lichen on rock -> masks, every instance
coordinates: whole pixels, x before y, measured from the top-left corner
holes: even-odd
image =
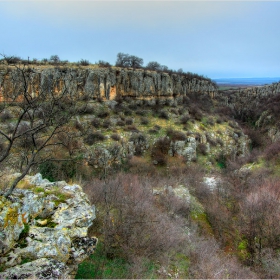
[[[93,253],[97,242],[96,238],[87,236],[87,231],[95,217],[95,208],[90,203],[86,195],[78,185],[68,185],[65,181],[51,183],[47,180],[42,178],[41,173],[34,176],[26,176],[23,189],[15,189],[9,201],[0,195],[0,229],[1,235],[0,248],[1,252],[0,263],[5,268],[4,272],[0,273],[0,278],[12,278],[16,275],[22,275],[18,278],[26,278],[35,277],[40,279],[61,278],[69,278],[70,274],[74,275],[78,264]],[[20,264],[26,259],[30,261],[26,264]],[[42,272],[47,271],[46,275]]]

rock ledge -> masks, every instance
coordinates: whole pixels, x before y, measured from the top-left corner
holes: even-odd
[[[63,181],[51,183],[47,180],[42,178],[41,173],[34,176],[28,176],[19,184],[19,188],[15,189],[9,200],[0,195],[0,266],[4,272],[0,272],[0,278],[18,279],[27,278],[48,279],[68,279],[74,277],[79,263],[81,262],[94,252],[98,240],[94,237],[88,237],[87,232],[92,223],[95,218],[95,208],[90,203],[86,195],[79,185],[69,185]]]

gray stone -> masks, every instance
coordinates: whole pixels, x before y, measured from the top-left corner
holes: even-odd
[[[23,279],[33,277],[38,278],[43,277],[40,271],[49,271],[52,278],[67,278],[68,272],[73,274],[78,264],[94,252],[97,239],[93,237],[87,237],[87,232],[92,223],[95,218],[95,208],[90,203],[86,195],[78,185],[68,185],[65,181],[51,183],[42,177],[39,173],[34,176],[26,176],[24,186],[28,189],[15,189],[11,197],[11,202],[0,195],[0,230],[1,236],[0,249],[1,251],[0,262],[6,269],[0,276],[4,278],[13,278],[13,275],[22,275]],[[22,260],[26,258],[33,261],[27,264],[19,266]],[[25,229],[25,235],[21,236],[23,229]],[[37,270],[33,269],[33,265],[38,266]],[[57,265],[63,268],[60,272]],[[41,188],[43,190],[38,193]],[[67,265],[71,262],[71,266]]]

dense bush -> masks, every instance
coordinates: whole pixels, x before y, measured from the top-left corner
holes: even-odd
[[[119,119],[116,123],[117,126],[125,126],[125,121],[124,121],[120,119],[120,121]]]
[[[99,118],[95,118],[91,120],[91,125],[96,128],[100,128],[101,124],[101,119]]]
[[[1,112],[0,116],[0,120],[3,122],[10,120],[11,120],[12,116],[12,115],[9,111],[5,110],[6,111]]]
[[[94,114],[95,110],[94,106],[92,106],[88,104],[84,104],[78,109],[78,113],[81,114]]]
[[[268,145],[264,152],[264,158],[268,161],[274,160],[279,158],[280,152],[280,141],[278,141],[273,143],[269,145]]]
[[[251,141],[251,147],[252,149],[257,148],[259,148],[263,146],[264,144],[264,134],[259,130],[255,130],[251,128],[247,127],[244,131],[244,134],[248,135]]]
[[[206,156],[208,154],[207,149],[207,148],[206,144],[200,143],[197,145],[197,149],[198,153],[200,153],[202,155]]]
[[[199,109],[197,104],[192,104],[189,109],[190,113],[196,120],[201,121],[202,117],[203,117],[203,115],[200,109]]]
[[[119,134],[115,133],[111,135],[111,139],[115,140],[116,141],[120,141],[121,137],[120,138]]]
[[[167,111],[165,110],[160,110],[158,114],[158,117],[163,119],[168,120],[169,119],[169,115]]]
[[[183,115],[180,119],[181,124],[187,124],[190,119],[190,116],[188,115]]]
[[[154,162],[159,165],[166,165],[167,161],[167,157],[170,146],[170,139],[167,137],[163,137],[165,138],[161,138],[157,139],[157,140],[153,146],[151,152],[151,156]]]
[[[171,141],[182,141],[186,140],[186,134],[180,131],[174,130],[172,128],[168,128],[166,132],[167,136],[169,137]]]
[[[100,60],[95,64],[98,64],[99,67],[111,67],[111,64],[108,62],[101,60]]]
[[[93,145],[95,142],[99,141],[103,141],[105,140],[105,136],[100,132],[91,132],[84,138],[84,142],[89,145]]]
[[[104,109],[102,111],[101,109],[98,113],[97,111],[97,116],[100,118],[105,118],[109,116],[110,114],[110,112],[108,110]]]
[[[141,118],[141,123],[142,125],[146,125],[149,124],[149,119],[145,117]]]
[[[110,119],[106,119],[106,121],[105,119],[102,125],[102,127],[106,129],[110,128],[110,127],[112,124]]]
[[[123,112],[125,114],[123,115],[130,116],[133,114],[133,111],[128,108],[125,108]]]
[[[128,125],[132,125],[133,123],[133,119],[131,118],[126,118],[125,120],[125,124]]]
[[[139,109],[135,111],[136,114],[142,116],[143,116],[147,113],[145,112],[147,111]]]
[[[124,129],[125,131],[138,132],[139,132],[138,128],[134,125],[127,125]]]
[[[214,126],[215,125],[215,121],[213,117],[208,117],[207,120],[207,124],[211,125],[209,126]]]
[[[85,59],[81,59],[78,63],[83,66],[87,66],[91,64],[90,63],[89,61]]]

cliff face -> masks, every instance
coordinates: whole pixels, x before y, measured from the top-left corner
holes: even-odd
[[[280,82],[277,83],[274,83],[270,85],[268,85],[257,87],[251,87],[243,89],[235,90],[224,92],[217,94],[217,96],[221,99],[224,104],[224,105],[229,106],[238,110],[239,110],[253,106],[257,106],[261,99],[269,97],[275,95],[280,92]]]
[[[201,92],[209,94],[214,97],[217,91],[215,87],[211,82],[194,78],[190,79],[183,75],[163,73],[141,69],[119,68],[73,68],[45,67],[29,68],[26,74],[26,82],[22,77],[22,73],[17,69],[9,67],[2,67],[0,71],[1,100],[5,99],[8,95],[21,93],[26,85],[30,94],[38,94],[39,90],[59,92],[65,90],[68,94],[73,95],[78,94],[87,96],[92,99],[101,98],[109,100],[113,100],[117,97],[127,96],[137,98],[168,97],[173,97],[186,95],[190,92]]]

